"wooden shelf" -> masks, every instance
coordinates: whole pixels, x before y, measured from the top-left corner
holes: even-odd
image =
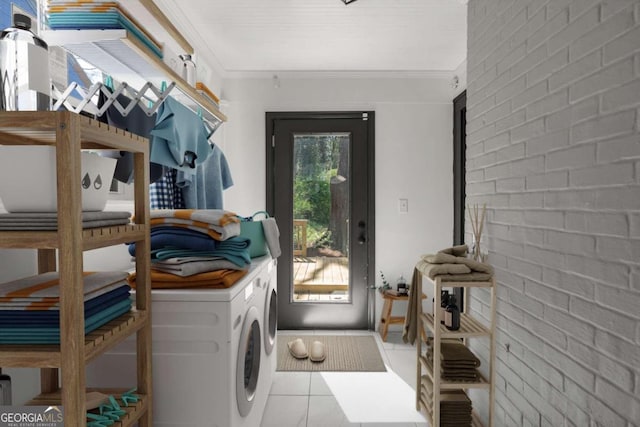
[[[441,338],[464,338],[488,336],[491,336],[491,331],[471,316],[465,313],[461,313],[460,320],[460,329],[456,331],[449,330],[444,325],[440,324],[440,334]],[[421,315],[423,323],[433,335],[434,331],[434,319],[433,314],[428,313],[424,313]]]
[[[0,112],[0,144],[21,145],[53,145],[56,149],[56,171],[58,211],[58,230],[51,232],[0,232],[0,248],[38,248],[38,273],[58,270],[60,285],[60,345],[1,345],[0,350],[0,367],[41,367],[41,391],[48,394],[62,384],[59,400],[64,406],[65,425],[78,426],[86,424],[85,386],[87,362],[135,333],[137,353],[137,390],[148,398],[141,402],[120,425],[132,426],[138,421],[141,427],[152,427],[151,328],[149,311],[151,304],[149,225],[149,143],[146,139],[67,111],[46,111],[36,112],[23,111],[19,112]],[[140,241],[136,260],[137,282],[135,310],[124,315],[88,334],[84,334],[83,250],[127,242]],[[134,192],[134,214],[137,224],[93,229],[82,229],[81,149],[103,149],[133,152]]]
[[[126,427],[133,426],[147,410],[149,400],[148,396],[142,394],[136,393],[139,397],[138,402],[132,403],[128,406],[121,405],[121,409],[127,412],[118,421],[111,425],[117,427]],[[26,403],[27,406],[40,405],[46,406],[53,405],[61,405],[61,390],[49,393],[42,393]],[[123,393],[127,391],[123,389],[107,389],[91,388],[86,391],[97,391],[108,395],[112,395],[117,398]]]
[[[133,311],[120,317],[85,335],[84,351],[85,355],[85,362],[89,361],[118,344],[145,325],[148,317],[146,312]],[[61,366],[61,354],[60,345],[1,345],[0,350],[0,366],[5,367],[57,368]]]
[[[118,244],[122,244],[142,240],[145,235],[145,225],[135,224],[133,225],[127,225],[99,228],[83,229],[82,233],[83,239],[83,250],[88,250]],[[0,247],[4,248],[25,249],[39,248],[40,249],[55,249],[59,248],[59,237],[57,231],[0,231]]]

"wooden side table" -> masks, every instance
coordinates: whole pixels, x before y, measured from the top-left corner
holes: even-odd
[[[392,310],[393,302],[398,300],[403,301],[408,301],[408,295],[395,295],[385,292],[382,295],[384,301],[379,328],[379,332],[382,338],[383,342],[386,342],[389,324],[404,324],[405,320],[405,316],[391,316]],[[422,337],[426,339],[424,330],[421,331]],[[423,292],[422,299],[426,299],[426,296]]]

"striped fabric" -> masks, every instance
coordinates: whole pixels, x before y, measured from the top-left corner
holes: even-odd
[[[166,210],[152,210],[150,216],[150,221],[151,227],[158,226],[170,226],[186,228],[208,234],[212,239],[223,241],[240,234],[240,221],[235,213],[222,210],[216,210],[214,209],[208,210],[180,209]]]

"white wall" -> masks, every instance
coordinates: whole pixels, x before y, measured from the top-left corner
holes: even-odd
[[[640,411],[640,3],[636,0],[605,1],[591,0],[472,0],[469,4],[467,123],[467,194],[470,203],[487,203],[489,259],[497,270],[498,294],[496,426],[560,426],[625,427],[638,426]],[[471,301],[474,313],[486,314],[487,294],[479,291]],[[479,354],[487,356],[481,340],[475,340]]]
[[[376,142],[376,285],[381,285],[378,271],[382,270],[393,285],[401,274],[410,281],[413,267],[421,254],[438,250],[451,244],[453,224],[452,185],[452,102],[454,91],[450,86],[450,77],[436,78],[280,78],[279,87],[275,87],[273,79],[232,79],[224,81],[223,95],[229,120],[224,126],[224,139],[218,142],[223,148],[231,167],[235,185],[225,192],[225,208],[247,215],[264,208],[266,203],[265,164],[265,112],[272,111],[348,111],[371,110],[376,112],[375,138]],[[406,198],[409,202],[409,213],[398,214],[398,198]],[[406,307],[397,303],[393,310],[402,315]]]

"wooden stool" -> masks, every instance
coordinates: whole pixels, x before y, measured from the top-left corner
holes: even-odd
[[[405,320],[405,316],[391,316],[393,304],[395,300],[408,301],[408,295],[395,295],[385,292],[382,295],[384,301],[379,328],[379,332],[381,335],[383,342],[386,342],[389,324],[404,324]],[[426,340],[426,336],[423,329],[421,332],[422,337]],[[422,299],[426,299],[426,296],[423,292]]]

